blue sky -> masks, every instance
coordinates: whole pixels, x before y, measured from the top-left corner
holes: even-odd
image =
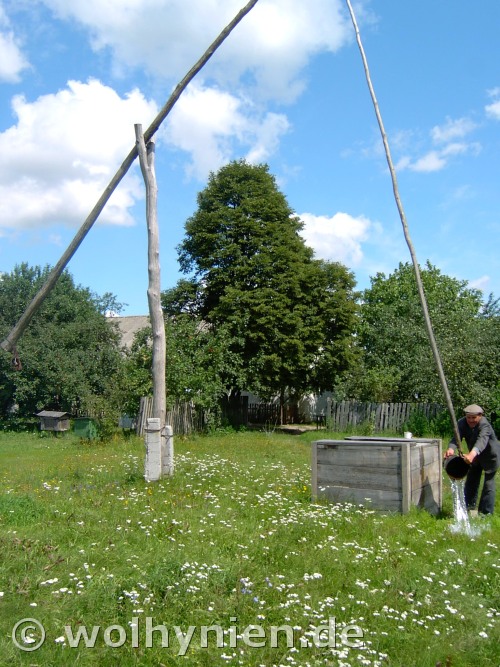
[[[267,163],[290,205],[305,223],[303,235],[318,257],[341,261],[353,271],[361,290],[378,271],[388,274],[410,257],[404,238],[376,119],[345,0],[260,0],[187,89],[157,135],[156,166],[158,181],[162,287],[172,287],[179,278],[176,247],[182,241],[186,219],[196,211],[196,194],[206,186],[208,174],[234,158]],[[0,0],[0,272],[7,272],[20,263],[55,265],[134,142],[134,122],[147,126],[180,80],[246,0]],[[489,293],[500,296],[500,39],[500,3],[496,0],[406,0],[361,0],[353,4],[398,177],[400,194],[418,259]],[[124,305],[123,314],[147,314],[147,244],[143,180],[136,163],[67,267],[77,282],[99,294],[111,291]]]

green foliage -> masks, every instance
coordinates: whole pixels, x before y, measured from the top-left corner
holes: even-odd
[[[371,281],[371,287],[365,291],[362,298],[359,341],[365,352],[363,365],[351,381],[352,393],[367,400],[444,402],[443,395],[423,318],[422,309],[417,290],[413,266],[408,263],[400,264],[397,270],[389,276],[379,273]],[[421,273],[429,312],[448,384],[454,403],[461,407],[471,402],[489,404],[492,390],[496,383],[500,359],[500,321],[497,304],[492,298],[483,305],[481,291],[467,287],[467,283],[444,275],[435,267],[428,263]]]
[[[207,186],[198,196],[198,211],[186,222],[186,236],[179,248],[180,269],[191,276],[163,295],[163,305],[167,314],[175,316],[186,312],[219,330],[223,326],[229,344],[232,366],[225,369],[224,380],[228,392],[248,389],[265,399],[290,392],[299,395],[310,389],[331,389],[357,358],[352,337],[356,313],[353,275],[343,265],[315,260],[300,235],[303,224],[293,212],[266,165],[252,166],[243,161],[229,163],[216,174],[211,174]]]
[[[231,348],[226,326],[213,327],[187,316],[166,319],[168,368],[167,379],[167,395],[170,400],[192,401],[197,405],[212,412],[216,411],[225,392],[224,378],[230,375],[238,380],[240,370],[239,363]]]
[[[113,396],[101,396],[95,395],[87,396],[84,403],[81,404],[81,409],[83,414],[91,416],[97,427],[97,434],[99,441],[110,441],[117,433],[119,420],[122,410],[118,407],[117,394],[113,392]]]
[[[220,402],[225,393],[225,386],[222,379],[230,374],[237,378],[239,360],[234,358],[224,325],[214,328],[189,316],[180,315],[165,319],[167,356],[167,371],[166,375],[167,403],[170,407],[175,401],[189,401],[206,411],[208,421],[215,427],[220,421]],[[151,369],[152,361],[151,328],[146,328],[137,334],[131,349],[126,359],[121,387],[121,403],[129,415],[137,414],[141,396],[151,395],[152,389]]]
[[[487,416],[491,416],[491,423],[498,437],[500,437],[500,382],[498,382],[496,387],[494,391],[492,392],[491,401],[489,405],[489,409],[486,414]]]
[[[415,437],[429,437],[432,433],[431,422],[424,413],[416,409],[410,416],[404,425],[403,430],[411,432]]]
[[[0,430],[16,432],[34,432],[38,430],[40,421],[38,417],[32,416],[33,417],[25,416],[19,416],[15,414],[0,417]]]
[[[398,385],[401,375],[397,368],[391,367],[367,367],[367,358],[362,358],[359,363],[346,378],[344,393],[347,397],[355,396],[357,400],[378,403],[391,402],[397,391]]]
[[[431,420],[429,428],[430,432],[440,437],[445,441],[451,439],[453,432],[453,427],[450,415],[448,410],[444,410]]]
[[[131,349],[126,354],[122,367],[120,380],[117,384],[116,398],[124,414],[135,417],[139,411],[141,397],[152,395],[152,335],[151,328],[147,327],[136,333]]]
[[[64,272],[33,318],[17,346],[22,365],[22,371],[13,371],[10,355],[3,353],[0,359],[0,414],[6,415],[17,405],[16,418],[30,416],[43,408],[70,411],[83,406],[94,396],[110,398],[113,380],[121,364],[118,336],[107,323],[103,309],[109,306],[120,307],[109,294],[101,298],[95,296],[87,289],[75,285],[69,273]],[[16,323],[33,297],[46,280],[50,268],[30,267],[24,264],[16,267],[10,274],[3,274],[0,283],[0,336],[5,337]]]

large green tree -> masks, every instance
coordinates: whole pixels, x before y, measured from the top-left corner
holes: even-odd
[[[109,308],[116,309],[120,306],[110,294],[98,297],[85,288],[75,285],[70,273],[64,272],[19,342],[17,347],[22,366],[20,372],[13,369],[10,355],[4,352],[0,355],[0,412],[3,416],[16,405],[17,415],[28,416],[44,408],[70,411],[75,408],[88,409],[90,405],[110,403],[114,384],[121,362],[118,333],[106,322],[105,311]],[[0,277],[0,334],[4,339],[48,276],[49,268],[31,267],[23,264]]]
[[[343,265],[316,260],[300,234],[303,224],[290,207],[266,165],[251,165],[243,161],[236,161],[211,174],[207,186],[198,196],[198,209],[187,221],[185,238],[179,248],[180,269],[189,277],[164,294],[163,305],[168,314],[189,313],[215,328],[224,326],[230,338],[233,358],[238,359],[237,376],[226,373],[226,384],[234,390],[248,389],[265,398],[275,395],[300,394],[309,389],[331,389],[353,361],[354,351],[352,335],[356,309],[353,275]]]
[[[371,279],[371,287],[363,293],[359,339],[365,354],[363,364],[358,369],[351,391],[368,400],[424,401],[445,402],[425,326],[412,264],[401,264],[390,276],[380,273]],[[488,402],[497,379],[500,356],[499,318],[495,303],[491,298],[485,306],[480,290],[469,288],[467,282],[444,275],[435,267],[428,263],[421,273],[430,315],[444,370],[453,400],[457,407],[473,402]]]

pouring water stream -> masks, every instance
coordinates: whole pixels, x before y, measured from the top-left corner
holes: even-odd
[[[465,480],[450,479],[451,485],[453,504],[454,523],[450,527],[451,531],[455,533],[461,533],[471,537],[479,535],[486,526],[471,525],[470,519],[465,502],[464,489]]]

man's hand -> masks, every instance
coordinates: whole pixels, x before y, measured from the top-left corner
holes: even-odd
[[[467,463],[471,464],[476,457],[477,455],[477,453],[473,450],[467,454],[463,456],[463,458]]]
[[[446,459],[456,454],[456,451],[452,448],[451,447],[447,449],[444,455],[445,460]]]

